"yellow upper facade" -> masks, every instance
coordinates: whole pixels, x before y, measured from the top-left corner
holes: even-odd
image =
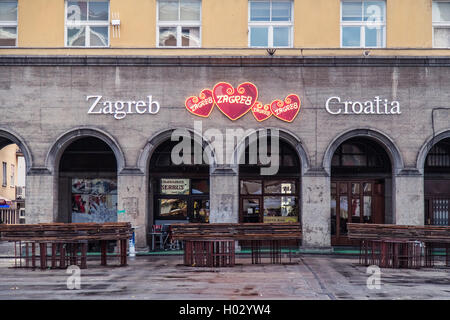
[[[267,48],[251,48],[249,37],[249,0],[200,0],[201,11],[199,21],[200,47],[159,47],[158,0],[110,0],[108,21],[109,39],[106,47],[67,47],[67,0],[17,0],[17,32],[16,45],[12,47],[0,47],[0,55],[125,55],[212,56],[267,56]],[[379,47],[363,47],[347,48],[342,45],[342,32],[341,9],[343,0],[293,0],[291,16],[291,40],[288,48],[277,48],[276,55],[299,56],[358,56],[370,50],[370,55],[393,56],[444,56],[450,54],[450,49],[436,48],[433,44],[433,27],[432,0],[385,0],[383,45]],[[120,21],[120,27],[113,27],[112,23],[115,18]]]

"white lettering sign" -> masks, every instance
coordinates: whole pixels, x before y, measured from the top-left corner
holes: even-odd
[[[91,104],[87,114],[104,114],[113,115],[115,119],[119,120],[125,118],[129,114],[157,114],[160,110],[160,106],[159,102],[153,100],[152,96],[147,96],[147,100],[133,101],[123,101],[119,100],[115,101],[102,100],[103,96],[99,95],[91,95],[86,97],[86,101],[91,100]]]
[[[381,99],[378,95],[372,100],[363,102],[357,101],[345,101],[341,102],[341,98],[336,96],[329,98],[326,102],[325,108],[328,113],[335,115],[341,114],[348,115],[353,114],[360,115],[358,114],[375,115],[394,115],[401,114],[400,103],[397,101],[390,101],[387,99]]]

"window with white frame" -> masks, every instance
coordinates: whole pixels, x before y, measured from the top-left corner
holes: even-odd
[[[157,39],[157,45],[160,47],[201,47],[201,0],[158,0],[158,23],[157,30],[158,34]]]
[[[292,47],[293,31],[293,20],[292,16],[293,8],[293,1],[270,0],[272,1],[249,0],[249,47]]]
[[[385,47],[386,21],[386,5],[385,1],[343,1],[341,3],[341,47],[351,47],[374,48]]]
[[[0,46],[17,46],[17,1],[6,1],[0,0]]]
[[[2,162],[3,170],[2,182],[2,186],[5,187],[7,186],[7,164],[6,162]]]
[[[65,30],[66,46],[71,47],[105,47],[109,46],[109,1],[95,0],[82,0],[78,1],[66,1],[66,25]]]
[[[444,48],[450,48],[450,1],[433,1],[432,8],[433,34],[433,47]]]
[[[10,186],[13,187],[15,186],[15,165],[13,164],[11,164],[10,170],[11,168],[10,177]]]

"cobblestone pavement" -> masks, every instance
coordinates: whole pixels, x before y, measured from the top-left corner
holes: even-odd
[[[368,289],[366,283],[369,276],[366,268],[358,265],[356,259],[341,256],[303,255],[294,258],[291,264],[273,265],[268,264],[251,265],[249,258],[238,257],[234,268],[203,268],[182,266],[182,256],[143,256],[130,259],[128,267],[100,267],[97,259],[88,262],[88,269],[81,270],[81,290],[71,290],[67,289],[67,280],[70,275],[64,270],[36,270],[11,268],[13,260],[4,258],[0,259],[0,299],[173,299],[177,300],[250,299],[286,300],[291,299],[450,299],[450,269],[442,267],[416,270],[381,269],[381,289]]]

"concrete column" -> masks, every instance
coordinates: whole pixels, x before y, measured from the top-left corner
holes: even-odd
[[[395,176],[394,188],[395,192],[395,200],[394,204],[395,208],[395,223],[398,225],[424,225],[425,216],[424,213],[424,179],[422,174],[417,173],[413,175],[399,175]]]
[[[148,180],[145,175],[138,170],[134,170],[124,169],[118,176],[118,222],[131,222],[133,228],[135,228],[135,243],[137,251],[148,251],[147,239],[148,227],[147,211],[148,191]]]
[[[211,172],[210,179],[210,223],[235,223],[239,222],[239,181],[237,172],[230,168],[221,169],[217,168]]]
[[[330,179],[325,172],[311,172],[311,170],[302,176],[301,185],[301,196],[302,240],[302,250],[305,251],[318,249],[322,251],[331,251],[330,208]]]
[[[44,223],[52,222],[56,221],[57,205],[57,199],[55,195],[56,190],[54,177],[48,170],[39,168],[31,168],[26,176],[26,196],[25,203],[26,217],[25,221],[27,224]]]

